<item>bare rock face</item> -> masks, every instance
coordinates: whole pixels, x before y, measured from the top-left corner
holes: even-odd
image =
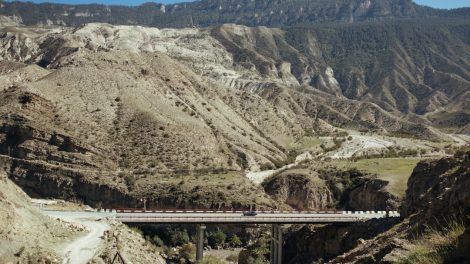
[[[368,211],[373,210],[377,211],[382,210],[397,210],[400,203],[400,199],[394,195],[384,190],[385,186],[388,185],[388,182],[382,180],[375,179],[368,181],[361,184],[355,188],[350,191],[347,196],[347,201],[344,203],[348,206],[345,208],[355,211]]]
[[[395,220],[380,221],[374,220],[363,223],[359,223],[349,226],[334,225],[318,226],[305,226],[299,229],[292,228],[291,232],[286,233],[286,240],[284,248],[286,263],[293,264],[311,263],[320,259],[327,260],[351,249],[363,243],[364,239],[370,239],[387,230],[399,221]]]
[[[263,189],[274,199],[278,201],[300,210],[330,209],[334,208],[357,211],[384,210],[397,210],[399,205],[400,199],[386,190],[388,182],[381,180],[375,179],[374,175],[367,174],[360,171],[352,170],[331,169],[323,170],[324,169],[315,170],[314,165],[308,169],[299,169],[289,170],[273,176],[263,182]]]
[[[465,153],[458,153],[455,157],[451,158],[442,159],[438,161],[426,161],[419,163],[412,173],[408,183],[408,189],[405,201],[403,205],[402,211],[403,217],[408,217],[416,215],[413,219],[418,222],[425,221],[430,221],[434,218],[464,217],[466,215],[470,215],[470,185],[470,152]]]
[[[32,59],[35,53],[37,53],[40,47],[30,39],[27,35],[21,33],[5,32],[0,37],[1,41],[0,48],[0,55],[3,59],[7,60],[24,62]]]
[[[0,160],[0,258],[2,263],[62,263],[62,258],[55,249],[62,246],[67,243],[65,238],[68,238],[80,235],[77,229],[73,229],[70,225],[52,218],[44,216],[30,201],[29,197],[17,186],[8,179],[3,169],[3,165]]]
[[[297,173],[290,173],[288,172],[274,177],[263,184],[264,190],[276,200],[288,205],[299,210],[320,209],[330,208],[334,202],[334,198],[332,193],[324,182],[316,175]]]

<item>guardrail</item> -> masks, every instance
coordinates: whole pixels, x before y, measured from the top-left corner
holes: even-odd
[[[134,209],[116,209],[117,213],[176,213],[225,213],[238,213],[255,212],[258,214],[387,214],[387,212],[391,215],[399,215],[399,211],[345,211],[325,210],[321,210],[297,211],[275,210],[256,210],[252,211],[248,210],[227,210],[205,209]]]
[[[370,218],[353,217],[355,218],[326,217],[318,218],[302,218],[298,217],[294,218],[265,218],[267,217],[259,218],[261,217],[253,218],[245,217],[235,218],[225,217],[219,218],[197,217],[188,217],[184,218],[180,217],[163,218],[153,217],[125,217],[116,219],[124,223],[324,223],[343,222],[341,223],[359,222]]]

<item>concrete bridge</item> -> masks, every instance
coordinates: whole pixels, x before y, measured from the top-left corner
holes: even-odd
[[[383,218],[400,217],[399,213],[395,211],[388,212],[384,211],[358,211],[354,212],[350,211],[248,211],[226,210],[151,210],[129,209],[119,209],[113,212],[115,219],[121,222],[134,224],[138,223],[155,224],[196,224],[197,235],[196,236],[196,259],[200,261],[203,257],[203,248],[205,228],[207,224],[268,224],[272,225],[271,234],[271,249],[270,260],[272,264],[282,264],[282,258],[283,235],[282,228],[282,224],[320,224],[343,223],[352,223]]]

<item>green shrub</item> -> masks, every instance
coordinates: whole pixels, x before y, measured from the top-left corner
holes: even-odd
[[[124,180],[126,184],[128,187],[129,188],[133,188],[135,184],[136,180],[134,176],[128,175],[126,176],[125,176]]]
[[[165,246],[164,245],[164,241],[157,235],[156,235],[152,237],[151,242],[155,245],[159,247]]]
[[[140,229],[136,227],[130,227],[130,230],[142,236],[143,236],[143,231]]]
[[[181,246],[185,244],[189,243],[190,240],[189,235],[186,229],[182,230],[174,230],[170,231],[170,245],[175,246]]]
[[[218,230],[214,232],[210,232],[207,237],[209,245],[212,247],[214,247],[223,246],[225,242],[227,237],[225,233],[224,233],[220,230]]]
[[[235,234],[230,238],[229,243],[232,247],[238,247],[242,246],[242,242],[240,238]]]

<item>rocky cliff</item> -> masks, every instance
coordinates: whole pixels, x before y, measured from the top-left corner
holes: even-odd
[[[276,200],[284,204],[286,204],[298,210],[321,209],[331,208],[334,204],[334,198],[332,193],[328,188],[325,182],[320,179],[316,174],[293,172],[286,172],[275,176],[265,181],[263,185],[264,190]]]
[[[349,226],[333,225],[317,226],[291,227],[286,239],[285,248],[285,259],[290,263],[309,263],[315,261],[329,261],[333,263],[414,263],[433,259],[439,263],[467,263],[470,259],[469,227],[470,201],[467,190],[470,182],[470,151],[459,151],[454,157],[431,161],[422,161],[415,168],[409,180],[407,194],[401,204],[402,218],[391,221],[370,221]],[[381,186],[380,181],[362,179],[353,177],[343,178],[337,176],[335,181],[339,188],[345,183],[340,179],[354,179],[352,187],[343,192],[344,197],[350,198],[348,206],[353,206],[357,204],[371,206],[375,203],[386,206],[377,196],[380,191],[374,190],[366,191],[367,186]],[[292,186],[285,179],[286,174],[264,186],[271,186],[275,183],[284,182],[286,186]],[[400,201],[392,199],[394,206],[398,206]],[[299,177],[298,173],[290,176],[294,179]],[[336,175],[343,174],[337,171]],[[309,178],[304,175],[304,180]]]
[[[402,207],[403,221],[388,231],[372,239],[366,241],[361,245],[343,255],[332,260],[331,263],[369,263],[373,261],[380,261],[386,263],[401,261],[402,262],[417,260],[426,261],[433,259],[441,263],[467,263],[470,259],[470,245],[468,237],[469,228],[470,202],[467,191],[470,183],[470,151],[457,153],[454,158],[447,158],[436,161],[427,161],[419,163],[409,180],[407,194]]]
[[[428,161],[419,163],[413,172],[408,182],[408,189],[405,200],[401,212],[404,217],[411,217],[412,221],[419,223],[426,222],[432,222],[432,218],[439,219],[450,218],[454,217],[463,218],[470,214],[470,193],[467,191],[470,187],[470,152],[465,153],[459,153],[453,158],[442,159],[434,162]]]
[[[287,263],[292,264],[313,263],[316,261],[322,262],[328,260],[356,247],[362,243],[366,239],[370,239],[386,231],[399,221],[398,220],[375,220],[362,223],[358,223],[351,225],[335,225],[313,226],[294,227],[289,229],[285,236],[284,257]]]
[[[299,210],[331,209],[333,208],[356,211],[385,210],[397,210],[398,208],[400,199],[394,195],[388,192],[385,188],[388,182],[376,179],[374,175],[355,170],[356,169],[346,170],[334,168],[321,169],[316,162],[306,168],[294,169],[290,169],[275,175],[265,180],[262,185],[266,193],[268,194],[275,200]]]

